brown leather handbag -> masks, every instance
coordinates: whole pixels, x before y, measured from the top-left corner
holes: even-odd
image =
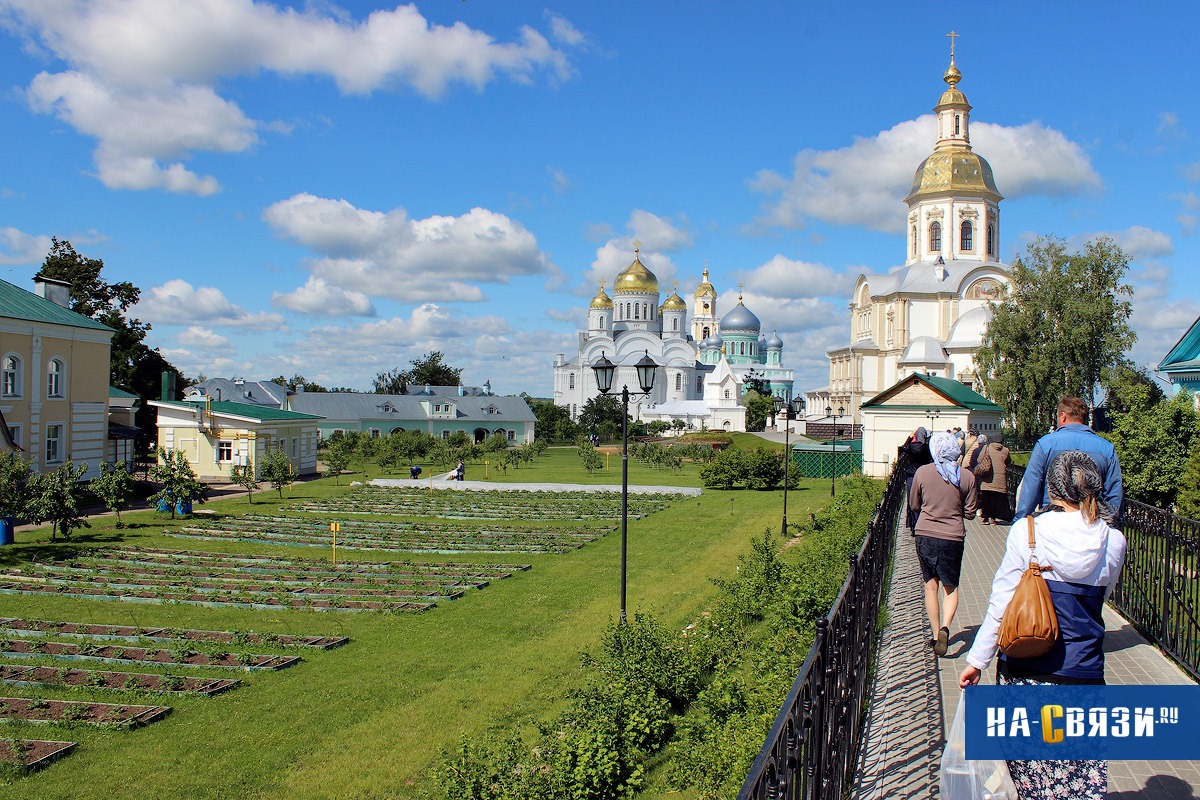
[[[1027,518],[1030,553],[1029,567],[1022,575],[1013,595],[1003,615],[998,634],[998,647],[1006,655],[1013,658],[1030,658],[1044,654],[1052,648],[1059,636],[1059,628],[1051,594],[1042,573],[1053,568],[1049,565],[1043,566],[1039,565],[1033,553],[1035,543],[1034,520],[1032,516]]]

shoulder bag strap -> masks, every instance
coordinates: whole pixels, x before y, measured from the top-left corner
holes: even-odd
[[[1031,515],[1027,517],[1028,535],[1028,543],[1030,550],[1030,556],[1029,565],[1031,569],[1035,569],[1041,572],[1048,571],[1054,568],[1050,565],[1043,566],[1039,564],[1034,554],[1035,540],[1035,524],[1034,517]]]

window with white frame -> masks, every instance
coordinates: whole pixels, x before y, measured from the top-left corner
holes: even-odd
[[[20,425],[9,425],[8,427],[10,436],[14,444],[18,446],[22,446],[22,429]]]
[[[2,368],[2,378],[0,378],[0,395],[7,397],[19,397],[22,392],[22,361],[17,355],[9,354],[4,357]]]
[[[233,461],[233,445],[232,441],[218,441],[217,448],[217,463],[228,462]]]
[[[45,462],[48,464],[55,464],[63,462],[63,449],[62,445],[64,425],[60,423],[55,424],[48,424],[46,427],[45,440]]]
[[[374,439],[376,438],[380,438],[381,434],[381,430],[373,427],[370,431],[370,438]]]
[[[57,358],[53,358],[48,362],[47,369],[47,398],[61,398],[65,395],[63,390],[65,375],[65,363],[61,360]]]
[[[292,458],[294,459],[298,458],[298,445],[299,441],[297,437],[292,437]]]

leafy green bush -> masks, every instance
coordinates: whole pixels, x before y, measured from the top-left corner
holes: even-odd
[[[706,488],[732,489],[735,485],[744,484],[748,474],[747,454],[740,449],[730,448],[721,451],[709,462],[701,466],[698,474]]]

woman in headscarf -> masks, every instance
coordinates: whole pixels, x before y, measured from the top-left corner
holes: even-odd
[[[1103,603],[1119,578],[1126,550],[1126,538],[1111,525],[1115,510],[1099,501],[1105,482],[1094,462],[1084,451],[1064,451],[1053,458],[1047,470],[1048,491],[1054,510],[1034,517],[1034,555],[1039,565],[1052,567],[1044,575],[1052,595],[1061,637],[1046,654],[1032,658],[1000,656],[997,673],[1000,684],[1104,684],[1104,625],[1102,614]],[[960,688],[976,683],[997,653],[998,632],[1002,616],[1030,559],[1027,520],[1018,519],[1009,531],[1004,557],[995,575],[986,614],[966,659],[968,664],[959,677]],[[1085,800],[1101,800],[1107,796],[1107,762],[1102,760],[1075,761],[1008,761],[1021,800],[1043,800],[1062,797],[1062,787],[1073,786],[1070,797]]]
[[[933,462],[928,443],[929,433],[924,427],[919,427],[898,449],[898,458],[902,459],[905,469],[906,489],[910,491],[912,486],[915,474],[919,467]],[[914,510],[910,505],[907,510],[906,519],[906,524],[910,531],[915,533],[918,511]]]
[[[983,525],[996,525],[1001,520],[1010,520],[1012,516],[1009,506],[1007,488],[1007,472],[1011,462],[1010,450],[1003,443],[1003,434],[996,431],[979,461],[986,462],[986,469],[975,471],[980,485],[980,511]]]
[[[917,469],[908,497],[908,508],[919,512],[915,528],[916,546],[925,587],[925,604],[932,632],[931,646],[938,657],[946,655],[949,639],[949,629],[958,607],[958,589],[965,542],[965,519],[974,518],[978,500],[975,478],[971,471],[960,467],[957,462],[960,451],[957,439],[949,432],[935,434],[929,443],[933,462]],[[939,614],[939,586],[944,590],[944,600]]]
[[[986,435],[980,434],[975,438],[975,444],[968,452],[964,461],[964,466],[975,474],[981,456],[984,452],[988,443],[988,439]]]

